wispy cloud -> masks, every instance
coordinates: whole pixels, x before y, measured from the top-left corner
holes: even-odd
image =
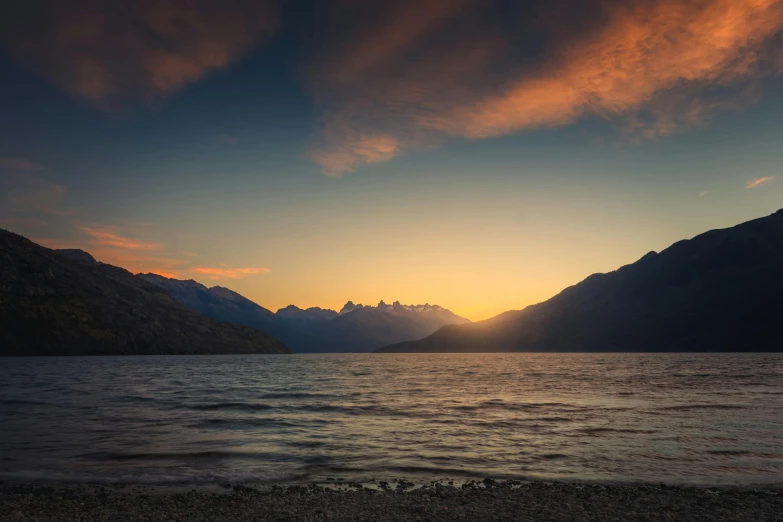
[[[702,197],[707,195],[708,193],[708,191],[702,191],[698,193],[698,196]]]
[[[44,170],[42,166],[36,163],[21,157],[0,157],[0,169],[10,171],[20,172],[19,171],[27,172]]]
[[[236,268],[210,267],[201,266],[189,269],[189,272],[203,276],[208,279],[214,280],[223,279],[238,279],[257,274],[270,272],[269,268],[257,267]]]
[[[73,230],[81,234],[81,237],[64,238],[39,237],[32,240],[49,248],[59,249],[64,248],[78,248],[88,252],[101,262],[121,267],[135,273],[140,272],[150,272],[169,277],[180,277],[190,261],[167,255],[164,244],[135,237],[130,230],[146,230],[145,223],[138,226],[122,225],[94,225],[78,226]]]
[[[756,178],[747,182],[745,186],[746,189],[753,189],[770,182],[774,180],[776,176],[766,176],[762,177]]]
[[[124,268],[134,273],[154,273],[165,277],[180,278],[186,273],[188,261],[179,258],[166,255],[165,251],[156,251],[118,248],[114,247],[108,247],[92,244],[80,247],[89,252],[99,261]]]
[[[127,99],[147,101],[172,93],[216,70],[224,68],[237,60],[256,44],[270,37],[279,23],[275,0],[229,0],[222,2],[207,0],[193,0],[186,2],[174,0],[133,0],[114,2],[97,2],[89,0],[71,0],[67,2],[32,2],[28,5],[19,4],[17,16],[3,24],[4,44],[21,62],[44,75],[68,91],[101,108],[109,108],[117,102]]]
[[[483,139],[518,132],[568,125],[591,116],[617,120],[634,136],[649,139],[707,123],[716,111],[742,108],[758,100],[760,79],[783,71],[774,49],[783,24],[783,3],[778,0],[706,0],[695,2],[672,0],[586,2],[578,5],[586,21],[565,35],[547,25],[548,19],[569,16],[572,10],[562,9],[530,17],[536,24],[553,32],[543,57],[519,57],[514,42],[525,16],[509,22],[515,29],[504,33],[487,13],[494,2],[440,0],[421,10],[421,3],[401,0],[385,11],[385,18],[358,21],[343,32],[349,36],[331,47],[320,65],[312,67],[311,87],[324,112],[321,142],[310,155],[329,175],[339,175],[364,165],[385,161],[401,153],[452,138]]]
[[[233,268],[222,264],[216,267],[210,266],[192,266],[194,259],[200,255],[192,252],[174,253],[163,243],[149,239],[155,228],[152,224],[123,222],[110,225],[105,224],[78,225],[73,230],[80,235],[71,238],[41,237],[32,240],[49,248],[76,248],[85,250],[101,262],[121,267],[135,273],[153,273],[167,277],[179,279],[193,277],[210,280],[237,279],[268,272],[269,268],[259,267],[243,267]]]
[[[332,176],[339,177],[346,173],[354,170],[362,164],[372,164],[387,161],[396,155],[400,149],[398,140],[392,136],[378,135],[374,136],[366,135],[360,135],[350,142],[350,147],[340,143],[334,147],[313,151],[311,158],[322,167],[325,174]],[[350,131],[345,130],[340,134],[344,135]]]
[[[135,250],[157,250],[162,246],[158,243],[146,242],[141,240],[120,235],[110,228],[105,227],[99,228],[84,226],[80,226],[79,230],[90,237],[93,245]]]

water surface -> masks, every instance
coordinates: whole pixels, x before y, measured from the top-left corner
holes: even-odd
[[[458,480],[476,477],[643,481],[701,484],[783,485],[783,354],[466,354],[386,355],[354,354],[346,355],[286,355],[0,358],[0,478],[132,482],[262,482],[288,480],[324,481],[339,477],[349,480],[454,478]]]

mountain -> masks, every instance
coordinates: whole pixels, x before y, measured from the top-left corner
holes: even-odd
[[[163,289],[181,304],[194,311],[216,320],[248,326],[266,333],[280,340],[294,352],[306,351],[312,342],[309,329],[304,327],[295,320],[289,320],[283,315],[276,314],[239,294],[229,289],[217,286],[207,287],[193,280],[181,280],[168,278],[155,274],[138,274],[138,277]]]
[[[390,306],[381,301],[377,307],[353,304],[350,300],[339,312],[315,307],[303,309],[290,305],[273,313],[237,293],[225,288],[217,287],[209,288],[193,280],[176,280],[153,274],[140,274],[139,277],[163,289],[181,304],[208,317],[220,320],[254,327],[279,339],[295,352],[368,352],[391,343],[424,338],[446,324],[462,324],[469,321],[437,305],[427,305],[406,306],[396,302]]]
[[[88,253],[82,250],[78,249],[56,249],[55,252],[57,252],[59,255],[67,257],[73,260],[92,265],[97,265],[98,261],[94,257]]]
[[[636,262],[606,274],[595,274],[547,301],[468,325],[444,327],[425,339],[386,346],[378,352],[485,352],[510,351],[555,352],[622,351],[783,351],[783,218],[783,209],[772,215],[725,229],[706,232],[691,239],[678,242],[659,253],[651,252]]]
[[[262,353],[287,353],[288,349],[279,341],[253,328],[220,322],[205,317],[177,303],[168,293],[121,268],[99,263],[83,251],[58,252],[40,246],[18,235],[0,229],[0,355],[104,355],[149,354]]]
[[[193,280],[180,280],[168,278],[155,274],[138,274],[138,277],[163,289],[184,306],[208,317],[221,321],[241,324],[253,327],[275,336],[283,332],[287,328],[274,313],[264,308],[235,292],[226,288],[216,286],[209,288]]]
[[[279,309],[275,314],[282,320],[293,327],[300,328],[311,329],[325,322],[333,319],[337,317],[338,313],[333,310],[327,309],[323,309],[319,307],[312,307],[305,310],[292,305],[286,307]]]
[[[321,352],[366,352],[392,343],[423,338],[445,325],[454,324],[463,324],[469,321],[438,305],[403,305],[397,302],[389,306],[382,301],[376,306],[355,305],[349,301],[337,316],[332,319],[314,326],[311,330],[311,343],[306,351]]]

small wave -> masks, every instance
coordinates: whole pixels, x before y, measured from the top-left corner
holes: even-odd
[[[328,443],[322,441],[304,440],[290,440],[283,443],[288,446],[308,448],[312,448],[323,447]]]
[[[19,481],[31,481],[47,483],[107,484],[135,484],[154,485],[177,484],[219,484],[224,483],[255,484],[276,483],[299,480],[303,478],[302,473],[216,473],[194,472],[179,474],[152,473],[124,474],[111,475],[106,474],[67,472],[53,470],[19,470],[15,471],[0,472],[0,480]]]
[[[721,410],[724,409],[743,409],[744,406],[732,404],[711,404],[705,403],[703,404],[685,404],[666,406],[657,408],[657,410],[666,411],[683,411],[692,410],[715,409]]]
[[[658,433],[658,430],[651,430],[627,428],[596,427],[587,427],[575,430],[581,433],[590,434],[613,433],[638,434],[651,434]]]
[[[47,404],[42,401],[23,399],[0,399],[0,405],[42,405]]]
[[[294,406],[289,408],[290,410],[314,413],[340,413],[353,416],[372,415],[399,417],[417,417],[425,415],[411,410],[402,410],[373,404],[369,405],[344,405],[322,404],[306,404],[304,405]]]
[[[400,474],[406,476],[423,474],[431,475],[436,474],[443,476],[458,476],[470,478],[475,477],[481,478],[487,476],[487,471],[458,468],[459,467],[425,466],[408,465],[404,466],[389,466],[377,468],[378,473],[386,472]]]
[[[268,392],[260,395],[260,398],[265,399],[310,399],[314,398],[323,399],[328,399],[333,397],[332,395],[306,392]]]
[[[732,456],[736,456],[749,455],[752,453],[750,451],[742,450],[712,450],[705,453],[713,455]]]
[[[548,454],[544,454],[540,456],[542,458],[548,460],[552,460],[569,458],[569,456],[564,454],[554,453],[550,453]]]
[[[208,418],[192,424],[190,426],[195,428],[216,427],[231,429],[232,428],[241,429],[248,428],[273,426],[278,427],[295,427],[300,425],[277,419],[269,418]]]
[[[113,453],[109,452],[101,453],[94,453],[81,455],[80,458],[87,458],[100,461],[196,461],[207,460],[211,461],[233,459],[244,459],[248,460],[257,459],[267,459],[281,456],[276,454],[247,452],[212,450],[214,451],[176,452],[136,453]]]
[[[141,396],[129,395],[130,396],[121,397],[120,400],[128,402],[138,402],[158,404],[170,406],[174,405],[173,401],[167,400],[162,400],[157,398]]]
[[[546,403],[510,403],[498,399],[494,399],[471,405],[462,405],[454,406],[453,409],[461,411],[473,411],[491,409],[513,410],[517,411],[534,410],[544,408],[548,408],[554,411],[564,410],[568,411],[572,411],[576,409],[581,409],[581,407],[571,404],[558,402]]]
[[[683,378],[704,377],[719,377],[723,378],[726,375],[717,373],[679,373],[675,372],[670,374],[670,377],[677,378]],[[733,377],[738,377],[736,376],[730,376]]]
[[[225,402],[227,403],[211,403],[191,405],[186,406],[190,409],[203,411],[224,410],[256,411],[274,409],[274,406],[260,403]]]

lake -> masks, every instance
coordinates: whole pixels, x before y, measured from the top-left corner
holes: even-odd
[[[165,483],[257,482],[355,480],[509,478],[755,485],[783,484],[783,354],[341,354],[333,355],[271,355],[0,358],[0,479]]]

